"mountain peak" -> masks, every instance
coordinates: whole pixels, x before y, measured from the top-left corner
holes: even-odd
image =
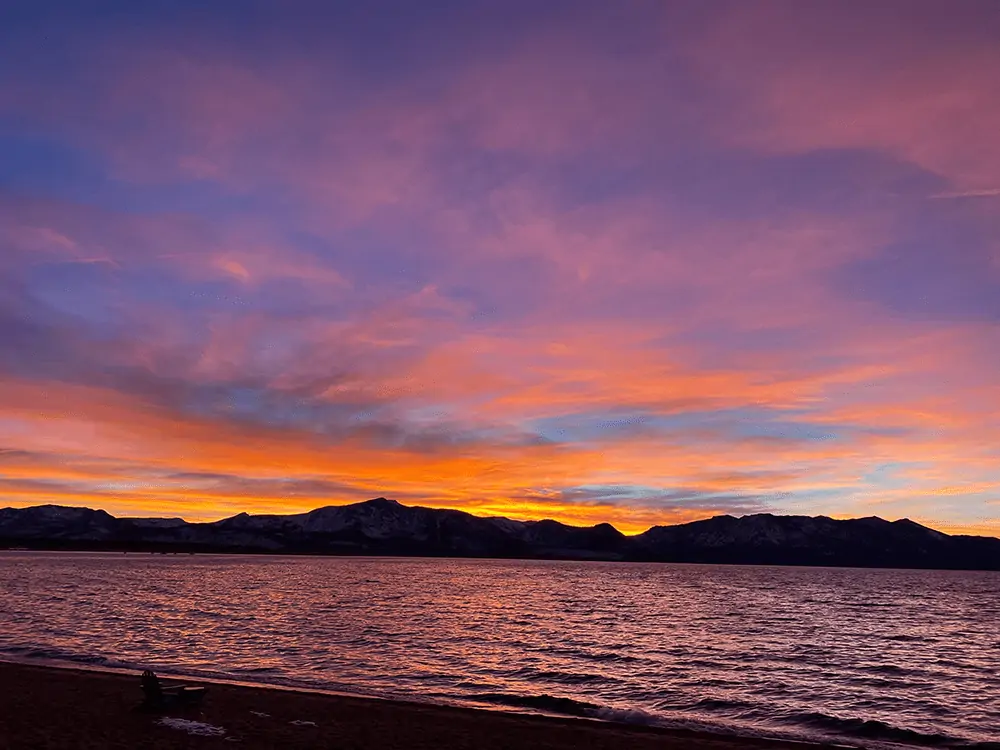
[[[52,505],[0,510],[0,545],[51,549],[159,550],[245,552],[615,560],[666,562],[930,568],[1000,570],[1000,538],[949,536],[906,519],[891,522],[875,517],[839,520],[822,517],[758,514],[739,517],[725,515],[673,526],[656,526],[637,536],[625,536],[607,522],[590,527],[571,526],[554,520],[524,521],[476,516],[463,511],[407,506],[383,497],[347,505],[329,506],[293,515],[251,515],[244,512],[215,523],[189,523],[180,519],[117,519],[104,511]]]
[[[396,500],[383,497],[377,497],[358,504],[360,505],[393,507],[404,507]]]

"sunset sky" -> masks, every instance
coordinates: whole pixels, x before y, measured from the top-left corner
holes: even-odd
[[[240,512],[292,512],[375,497],[515,517],[613,523],[625,532],[718,514],[762,512],[912,518],[947,531],[1000,535],[1000,2],[587,2],[583,0],[401,2],[11,2],[0,8],[0,507],[53,503],[103,508],[115,514],[214,519]]]

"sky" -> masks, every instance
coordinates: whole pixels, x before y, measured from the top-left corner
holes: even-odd
[[[717,515],[761,512],[911,518],[950,532],[1000,535],[1000,6],[995,0],[838,2],[460,1],[422,2],[9,0],[0,6],[0,505],[80,504],[122,515],[215,519],[238,513],[293,512],[387,495],[404,503],[581,524],[611,522],[626,532]]]

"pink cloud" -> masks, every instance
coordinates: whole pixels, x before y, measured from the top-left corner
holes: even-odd
[[[830,148],[873,149],[887,153],[945,177],[963,191],[995,191],[1000,177],[1000,144],[994,134],[1000,130],[1000,80],[993,72],[1000,68],[1000,51],[987,28],[960,12],[945,14],[937,4],[874,5],[861,14],[838,4],[821,7],[785,2],[737,5],[729,17],[687,47],[697,69],[729,103],[729,116],[713,123],[714,130],[725,140],[774,153]]]

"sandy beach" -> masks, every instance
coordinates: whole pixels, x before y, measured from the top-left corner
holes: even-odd
[[[9,750],[44,748],[133,750],[137,748],[313,748],[409,750],[544,748],[549,750],[687,748],[695,750],[753,750],[763,748],[803,749],[803,744],[602,723],[593,721],[517,715],[471,709],[210,683],[208,696],[199,708],[159,714],[135,710],[141,699],[138,676],[5,663],[0,663],[0,749]]]

